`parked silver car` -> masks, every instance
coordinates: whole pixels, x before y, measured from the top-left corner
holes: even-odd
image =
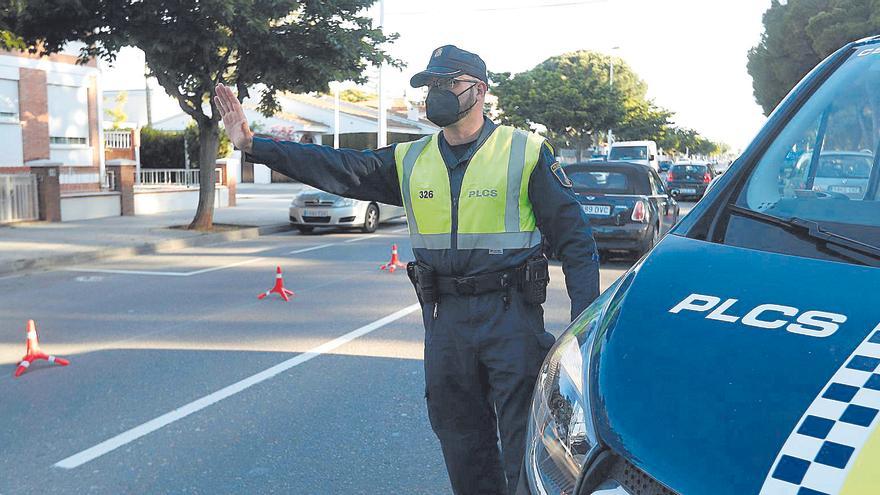
[[[301,232],[306,233],[311,232],[317,227],[356,228],[368,233],[375,232],[380,223],[397,218],[405,217],[405,208],[386,204],[350,199],[309,187],[307,187],[293,199],[289,208],[289,221]]]

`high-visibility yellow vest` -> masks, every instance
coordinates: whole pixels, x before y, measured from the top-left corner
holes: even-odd
[[[506,126],[498,126],[469,161],[457,203],[458,221],[456,244],[458,249],[487,249],[494,250],[531,248],[540,244],[540,235],[528,193],[529,178],[537,163],[544,139],[537,135]],[[452,214],[453,204],[448,172],[439,148],[439,133],[415,141],[398,144],[395,148],[395,159],[403,202],[406,210],[409,230],[413,248],[450,249],[452,245]]]

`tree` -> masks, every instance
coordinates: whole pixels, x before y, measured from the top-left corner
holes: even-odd
[[[767,115],[776,107],[790,90],[820,61],[848,42],[866,37],[880,32],[880,0],[791,0],[786,3],[774,0],[763,18],[765,30],[758,45],[749,51],[748,71],[752,78],[755,98]]]
[[[378,65],[386,61],[399,68],[401,63],[390,58],[380,46],[396,38],[371,27],[371,19],[361,14],[375,0],[328,0],[305,2],[294,0],[202,0],[196,1],[164,0],[13,0],[11,7],[0,10],[0,32],[12,33],[0,39],[20,40],[34,53],[45,54],[57,52],[68,42],[77,40],[85,43],[79,58],[99,57],[112,61],[123,46],[136,46],[144,51],[150,76],[155,76],[166,92],[177,100],[182,110],[193,118],[199,130],[200,199],[191,228],[210,229],[213,223],[214,172],[219,134],[220,115],[212,98],[215,86],[220,83],[236,88],[239,101],[249,96],[252,87],[259,91],[259,111],[268,117],[280,109],[276,96],[279,91],[303,92],[327,91],[329,82],[335,80],[365,81],[364,70],[368,64]]]
[[[494,92],[497,97],[502,123],[532,129],[540,125],[546,127],[549,137],[561,147],[576,147],[579,160],[583,149],[593,144],[593,136],[602,130],[617,126],[625,117],[625,103],[628,97],[644,96],[646,89],[643,82],[619,59],[615,60],[615,77],[613,88],[609,79],[610,57],[590,51],[579,51],[549,58],[531,70],[512,76],[508,73],[490,73]]]
[[[578,161],[582,158],[583,149],[603,141],[606,129],[613,128],[619,139],[660,139],[669,123],[672,113],[657,106],[646,98],[647,86],[623,60],[588,51],[579,51],[550,58],[532,69],[511,77],[510,73],[492,73],[493,92],[497,97],[503,123],[532,129],[543,125],[547,130],[547,137],[560,147],[577,149]],[[613,86],[610,79],[611,62],[614,66]]]

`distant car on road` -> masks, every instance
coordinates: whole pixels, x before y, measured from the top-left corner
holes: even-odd
[[[381,203],[363,201],[346,198],[313,188],[308,187],[293,198],[289,210],[289,220],[300,232],[309,233],[318,227],[355,228],[367,233],[375,232],[380,223],[397,218],[405,217],[405,208]]]
[[[869,152],[849,151],[835,151],[820,153],[815,175],[811,178],[807,172],[811,164],[813,153],[806,153],[800,156],[788,179],[794,188],[804,188],[833,195],[842,195],[852,199],[862,199],[867,190],[874,159],[873,154]]]
[[[716,175],[712,167],[707,164],[699,163],[679,163],[673,165],[668,172],[666,182],[667,186],[676,198],[701,198],[705,193],[710,183]]]
[[[647,165],[659,172],[658,149],[655,141],[620,141],[612,144],[607,161],[622,161]]]
[[[680,210],[678,204],[668,193],[657,173],[650,166],[621,162],[609,162],[601,164],[574,164],[566,168],[566,173],[574,184],[573,188],[584,212],[588,215],[595,239],[601,251],[628,251],[640,256],[649,251],[678,220]]]

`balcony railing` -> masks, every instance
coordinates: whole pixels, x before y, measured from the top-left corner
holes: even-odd
[[[198,187],[199,183],[199,169],[142,169],[140,172],[140,186],[166,186],[189,187]],[[221,184],[221,169],[216,167],[215,172],[216,184]]]
[[[127,149],[131,148],[131,131],[126,130],[126,131],[104,131],[105,143],[105,147],[115,149]]]

